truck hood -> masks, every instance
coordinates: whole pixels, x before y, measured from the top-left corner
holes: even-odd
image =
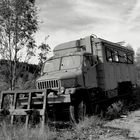
[[[51,73],[45,74],[41,76],[37,79],[38,83],[40,81],[50,80],[57,79],[62,79],[60,80],[64,79],[68,79],[75,78],[80,74],[81,74],[81,71],[76,69],[72,69],[74,70],[70,70],[66,71],[67,70],[53,72]]]

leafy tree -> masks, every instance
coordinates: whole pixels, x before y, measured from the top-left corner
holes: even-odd
[[[127,44],[126,47],[129,49],[133,50],[133,48],[131,44]]]
[[[10,74],[10,85],[11,89],[14,89],[17,79],[16,69],[17,67],[17,62],[24,58],[26,62],[27,61],[31,58],[30,57],[34,55],[35,47],[36,49],[35,41],[33,35],[37,30],[38,29],[37,12],[35,5],[35,0],[0,0],[0,54],[3,59],[9,60],[8,70]],[[26,51],[26,55],[25,57],[25,53]]]
[[[38,46],[40,47],[38,47],[40,51],[39,56],[39,65],[42,66],[42,64],[46,61],[48,57],[47,56],[48,54],[51,50],[50,46],[46,43],[46,41],[49,36],[47,37],[45,37],[45,42],[44,42],[40,45]]]
[[[139,68],[140,66],[140,48],[138,48],[136,52],[136,64]]]

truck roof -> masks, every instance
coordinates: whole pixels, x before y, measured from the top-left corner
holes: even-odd
[[[92,36],[87,36],[87,37],[76,40],[63,43],[56,46],[53,51],[55,55],[63,56],[64,55],[68,53],[80,52],[80,51],[82,52],[83,51],[91,53],[94,53],[91,51],[93,51],[92,47],[93,47],[92,43],[96,44],[101,43],[106,45],[107,46],[108,46],[113,49],[113,48],[117,48],[117,49],[125,51],[125,52],[134,53],[133,49],[128,48],[120,45],[121,44],[110,42],[112,41],[108,41],[101,38],[96,38],[91,35]]]
[[[87,52],[74,52],[72,53],[68,53],[62,56],[55,55],[49,58],[47,61],[52,59],[56,59],[57,58],[70,56],[77,55],[83,55],[81,56],[86,55],[91,55],[91,53]]]
[[[117,43],[112,42],[107,40],[101,39],[103,38],[97,38],[101,41],[100,42],[112,45],[112,46],[117,47],[124,50],[124,48],[127,52],[128,51],[134,52],[133,48],[128,48]]]

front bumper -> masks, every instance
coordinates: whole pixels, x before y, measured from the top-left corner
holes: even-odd
[[[77,88],[69,88],[65,89],[63,93],[60,93],[60,91],[56,91],[56,92],[55,94],[55,90],[52,89],[50,93],[48,95],[48,99],[47,100],[48,104],[59,103],[70,103],[71,101],[71,95],[75,93],[76,89]]]
[[[62,95],[64,94],[59,95],[55,95],[51,94],[49,96],[48,94],[47,102],[48,104],[52,104],[56,103],[54,104],[59,103],[70,103],[71,101],[71,99],[70,94],[66,94]]]

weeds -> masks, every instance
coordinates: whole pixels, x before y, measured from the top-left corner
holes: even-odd
[[[40,128],[39,127],[27,129],[24,128],[26,127],[19,125],[20,126],[11,125],[7,125],[7,124],[3,122],[1,125],[0,138],[0,140],[60,140],[83,139],[88,139],[88,138],[91,134],[97,137],[99,134],[99,130],[98,130],[103,123],[104,121],[103,122],[100,118],[94,117],[89,117],[91,118],[86,118],[85,120],[80,122],[80,123],[75,125],[70,129],[68,128],[57,131],[55,128],[50,128],[47,126],[46,125],[44,131]]]
[[[107,108],[106,114],[106,118],[111,119],[117,118],[122,114],[123,106],[124,108],[124,103],[121,101],[117,101],[119,102],[116,102],[111,105]]]
[[[17,126],[7,125],[6,123],[2,123],[1,127],[0,136],[0,140],[53,140],[57,138],[56,135],[55,129],[54,131],[49,129],[47,126],[46,129],[43,131],[41,128],[37,127],[33,129],[29,129],[29,128],[27,129],[23,126],[19,126],[15,125]]]

